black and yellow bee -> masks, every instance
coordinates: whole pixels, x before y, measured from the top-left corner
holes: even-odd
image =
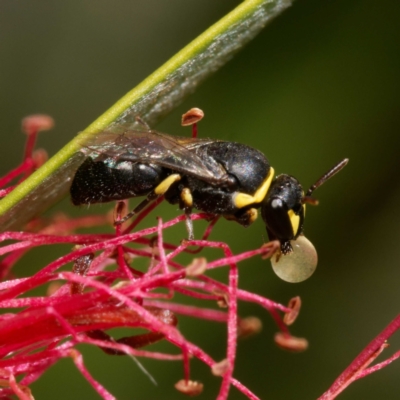
[[[303,231],[305,203],[316,203],[310,196],[314,190],[344,167],[349,160],[344,159],[322,176],[305,194],[299,182],[294,177],[284,174],[275,177],[275,172],[264,155],[260,151],[239,143],[209,139],[185,138],[172,136],[151,130],[141,131],[122,129],[122,132],[106,132],[101,134],[98,143],[94,142],[87,146],[88,156],[76,172],[70,190],[72,202],[76,205],[108,202],[142,196],[147,196],[132,212],[119,222],[123,222],[141,210],[152,201],[163,195],[170,204],[179,204],[186,214],[189,240],[193,238],[193,228],[190,214],[194,208],[210,214],[221,215],[246,227],[250,225],[257,217],[259,207],[270,240],[280,240],[282,254],[290,253],[292,249],[290,241],[296,239]]]

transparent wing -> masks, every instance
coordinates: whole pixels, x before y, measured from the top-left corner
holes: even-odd
[[[127,161],[147,163],[151,163],[165,167],[184,174],[199,178],[208,182],[217,184],[227,179],[227,174],[223,167],[211,158],[202,158],[197,154],[197,150],[203,145],[214,142],[216,140],[179,137],[172,136],[151,130],[146,131],[134,130],[124,130],[117,132],[115,130],[108,132],[109,131],[102,132],[88,144],[87,148],[92,156],[96,154],[96,160],[100,160],[112,157],[121,161]]]

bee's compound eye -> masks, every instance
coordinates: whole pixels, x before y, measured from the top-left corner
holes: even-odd
[[[304,236],[302,234],[295,240],[290,241],[290,242],[294,251],[286,255],[278,254],[274,254],[271,259],[272,268],[277,276],[286,282],[295,283],[301,282],[309,278],[314,272],[316,270],[318,259],[316,250],[312,243]]]

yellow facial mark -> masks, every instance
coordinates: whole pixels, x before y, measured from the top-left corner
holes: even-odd
[[[182,202],[183,200],[184,205],[188,207],[192,207],[193,203],[193,199],[192,194],[189,188],[185,188],[181,191],[180,195]]]
[[[274,170],[271,166],[268,176],[257,190],[254,195],[251,195],[243,193],[237,193],[234,198],[234,203],[236,207],[240,209],[249,205],[259,203],[265,198],[271,184],[272,180],[274,176]]]
[[[165,179],[154,189],[154,193],[157,195],[162,195],[169,189],[172,184],[180,180],[181,178],[182,177],[178,174],[171,174]]]
[[[293,210],[289,210],[288,213],[288,214],[291,224],[294,237],[297,233],[299,228],[300,220],[300,216],[295,214]]]

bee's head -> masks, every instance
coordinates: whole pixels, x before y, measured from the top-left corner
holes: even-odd
[[[261,209],[262,217],[266,225],[270,240],[278,239],[281,244],[281,250],[283,254],[288,254],[291,250],[290,240],[296,239],[300,233],[302,233],[304,217],[304,206],[302,202],[304,195],[303,189],[298,181],[292,176],[283,174],[278,176],[271,184],[269,191],[262,204]]]
[[[273,180],[266,196],[262,203],[261,208],[262,217],[265,223],[270,241],[276,239],[280,241],[281,245],[281,252],[286,255],[292,251],[291,240],[295,240],[303,231],[303,227],[305,212],[305,204],[308,203],[314,205],[318,204],[318,201],[311,197],[312,192],[347,165],[348,159],[344,159],[325,174],[314,184],[310,187],[306,194],[298,181],[292,176],[283,174],[278,176]]]

